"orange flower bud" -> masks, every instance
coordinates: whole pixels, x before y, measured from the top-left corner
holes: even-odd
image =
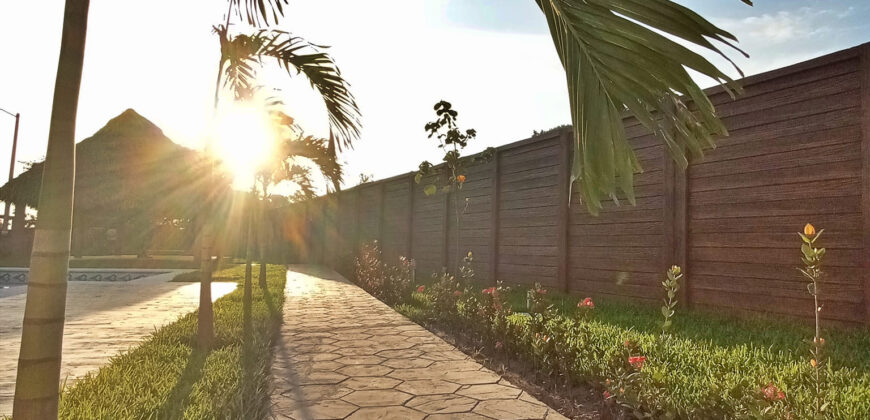
[[[815,368],[817,365],[817,363],[815,359],[811,359],[810,362],[811,366]]]
[[[804,228],[804,234],[807,236],[812,236],[816,234],[816,231],[813,225],[809,223],[808,222]]]
[[[464,183],[466,180],[466,176],[461,174],[456,177],[456,178],[459,183]]]

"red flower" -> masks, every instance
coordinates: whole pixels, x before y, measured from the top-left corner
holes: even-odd
[[[607,391],[604,391],[603,394],[604,398],[607,399],[611,398],[611,394]]]
[[[483,289],[482,292],[484,294],[492,294],[493,290],[494,292],[494,287],[490,287],[490,288]]]
[[[456,292],[455,290],[453,296],[457,297],[462,295],[462,292],[457,290]]]
[[[422,285],[420,285],[419,287],[418,285],[417,292],[419,293],[423,293],[425,289],[426,288]]]
[[[547,290],[545,289],[537,289],[536,292],[538,294],[543,295],[547,294]]]
[[[773,402],[785,399],[785,395],[783,391],[782,391],[772,383],[769,383],[768,385],[762,388],[762,393],[765,399],[771,402]]]
[[[590,297],[586,297],[586,298],[579,302],[578,302],[577,306],[580,307],[586,307],[593,308],[595,307],[594,303]]]
[[[497,341],[499,342],[496,342],[495,347],[497,349],[501,349],[503,345],[501,341]]]
[[[638,370],[641,370],[646,360],[646,356],[631,356],[633,357],[629,357],[628,361],[630,365],[634,368]]]

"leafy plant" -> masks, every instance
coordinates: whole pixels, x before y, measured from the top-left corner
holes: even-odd
[[[661,312],[664,318],[661,327],[662,335],[666,334],[672,325],[672,319],[675,313],[675,308],[677,304],[676,296],[679,289],[679,281],[683,276],[681,269],[678,265],[673,265],[667,272],[667,277],[662,283],[662,285],[665,290],[666,296],[663,300],[664,305],[661,308]]]
[[[826,402],[825,377],[827,361],[824,350],[825,340],[821,335],[820,314],[822,307],[819,301],[820,292],[819,283],[823,274],[821,268],[826,249],[816,247],[816,242],[825,229],[816,232],[814,225],[807,223],[803,233],[798,233],[802,241],[801,248],[803,267],[797,269],[811,282],[807,284],[807,289],[814,301],[814,308],[815,332],[810,352],[811,356],[810,363],[812,370],[812,380],[814,384],[815,404],[815,410],[814,414],[816,418],[822,418],[828,406]]]
[[[461,216],[467,211],[471,201],[469,197],[465,198],[464,203],[459,201],[458,193],[468,179],[464,173],[467,165],[475,161],[486,161],[491,159],[494,153],[494,148],[489,148],[477,156],[469,158],[461,155],[462,150],[476,137],[476,130],[472,128],[462,131],[457,124],[458,113],[448,101],[440,100],[434,107],[437,119],[425,125],[425,129],[428,133],[428,137],[437,139],[439,148],[444,150],[445,154],[443,158],[444,166],[436,166],[427,161],[420,163],[418,171],[415,177],[415,182],[420,184],[426,176],[436,176],[435,181],[424,185],[424,194],[431,196],[439,192],[451,194],[456,222],[456,264],[461,266],[460,249]]]
[[[355,262],[354,278],[358,285],[377,298],[391,305],[403,304],[410,299],[414,286],[413,282],[415,266],[414,261],[400,256],[398,265],[388,264],[382,261],[382,254],[377,241],[372,241],[363,245]]]

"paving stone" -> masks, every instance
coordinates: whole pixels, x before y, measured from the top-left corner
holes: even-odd
[[[299,386],[282,393],[281,394],[297,401],[306,401],[330,399],[338,399],[354,391],[353,389],[340,385],[302,385],[304,386]]]
[[[517,400],[492,400],[482,401],[474,408],[473,412],[479,414],[487,416],[492,418],[506,420],[539,419],[543,419],[548,410],[547,407],[534,404],[524,401],[516,399]]]
[[[342,374],[355,377],[366,376],[384,376],[392,372],[394,370],[390,367],[379,365],[350,365],[339,369],[336,371]]]
[[[402,382],[402,381],[393,378],[372,376],[374,377],[356,377],[350,378],[342,382],[341,385],[356,390],[385,389],[393,388]]]
[[[347,420],[420,420],[424,418],[425,414],[409,408],[400,406],[392,406],[388,407],[373,407],[361,408],[348,417]]]
[[[347,376],[331,371],[312,371],[310,372],[299,375],[298,383],[301,385],[316,384],[336,384],[348,378]]]
[[[382,365],[397,369],[419,368],[428,367],[435,362],[425,359],[403,358],[398,358],[396,359],[389,359],[381,363]]]
[[[379,364],[385,360],[381,357],[375,356],[345,356],[334,360],[345,365],[375,365]]]
[[[464,385],[487,384],[495,384],[500,380],[500,376],[491,372],[477,371],[452,371],[445,374],[442,379]]]
[[[456,392],[460,386],[454,383],[441,380],[413,380],[405,381],[398,385],[395,389],[416,395],[448,394]]]
[[[451,414],[433,414],[426,417],[426,420],[493,420],[488,417],[485,417],[478,414],[472,413],[453,413]]]
[[[485,384],[481,385],[474,385],[456,392],[459,395],[466,396],[480,400],[499,399],[512,399],[516,398],[520,395],[521,391],[520,389],[503,385],[495,384]]]
[[[384,350],[377,353],[377,355],[382,357],[389,358],[415,358],[423,354],[423,351],[416,349],[395,349],[391,350]]]
[[[279,405],[275,407],[285,416],[295,419],[317,420],[324,419],[342,419],[357,410],[359,407],[341,400],[320,400],[318,401],[294,402],[283,407]]]
[[[363,390],[356,391],[343,397],[343,400],[347,401],[362,407],[373,407],[382,406],[401,405],[412,397],[412,395],[399,391],[393,390]]]
[[[471,411],[478,402],[473,399],[453,394],[444,394],[440,395],[428,395],[415,397],[406,403],[407,406],[426,413],[433,414],[458,413]]]

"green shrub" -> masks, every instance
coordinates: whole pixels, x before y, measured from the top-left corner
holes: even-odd
[[[241,287],[215,302],[215,347],[208,353],[195,350],[197,317],[195,312],[182,316],[175,322],[157,330],[152,336],[130,351],[112,359],[109,364],[80,380],[62,393],[59,417],[69,419],[103,419],[180,418],[200,419],[239,418],[250,419],[265,418],[268,407],[268,383],[271,340],[280,322],[286,269],[281,266],[269,266],[267,273],[268,289],[254,287],[251,315],[251,335],[244,334],[242,291]],[[245,268],[240,266],[214,273],[217,277],[242,282]]]

